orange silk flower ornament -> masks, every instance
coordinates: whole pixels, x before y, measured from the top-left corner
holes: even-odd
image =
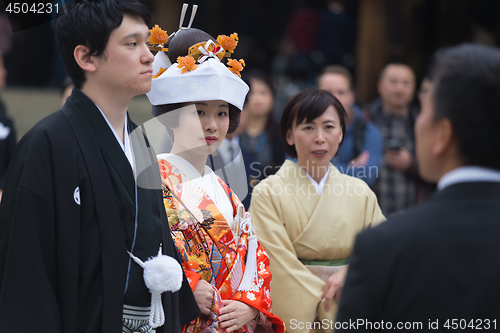
[[[192,56],[188,56],[180,57],[180,55],[177,59],[177,63],[178,63],[177,67],[182,69],[181,73],[183,74],[187,72],[188,71],[192,71],[194,70],[199,66],[195,64],[195,60]]]
[[[167,32],[162,30],[158,25],[155,25],[150,31],[150,44],[155,45],[162,45],[167,42],[168,38]]]
[[[239,61],[235,59],[229,59],[227,65],[231,67],[228,67],[228,68],[232,73],[237,74],[240,78],[241,76],[241,74],[240,73],[245,65],[245,63],[243,59],[240,59]]]
[[[160,69],[158,73],[152,76],[153,79],[155,79],[162,75],[167,69],[168,68],[161,68],[160,66]]]
[[[234,49],[235,49],[238,43],[238,39],[237,33],[233,33],[229,37],[225,35],[219,35],[217,38],[217,43],[221,46],[227,51],[231,53],[234,53]]]

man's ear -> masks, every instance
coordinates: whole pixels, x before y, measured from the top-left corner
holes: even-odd
[[[90,72],[94,72],[97,70],[97,66],[94,62],[94,57],[90,56],[88,47],[87,47],[83,45],[77,45],[74,51],[74,57],[78,65],[85,71]]]
[[[451,147],[454,143],[454,134],[453,127],[450,120],[447,118],[443,118],[438,121],[438,135],[435,143],[433,147],[433,152],[436,156],[441,155],[447,152]]]

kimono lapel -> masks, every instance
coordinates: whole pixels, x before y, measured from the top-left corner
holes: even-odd
[[[308,220],[302,232],[293,242],[294,247],[299,251],[297,247],[305,247],[319,254],[325,247],[328,241],[332,239],[332,234],[335,230],[336,226],[335,221],[339,212],[340,204],[345,197],[344,179],[342,175],[332,164],[331,166],[329,176],[321,196],[318,195],[304,171],[294,163],[290,162],[294,164],[298,170],[293,172],[289,171],[287,175],[289,183],[296,181],[292,178],[294,174],[299,175],[296,180],[298,186],[303,186],[303,183],[307,181],[308,185],[313,188],[308,187],[314,194],[305,190],[306,195],[297,187],[295,191],[299,201],[307,214]]]
[[[109,198],[114,198],[113,187],[108,175],[106,167],[101,155],[98,143],[89,124],[83,115],[92,107],[98,111],[90,100],[78,90],[74,89],[73,94],[62,109],[79,143],[91,179],[99,229],[101,236],[103,280],[103,309],[102,318],[103,332],[116,331],[120,330],[121,323],[125,284],[124,278],[127,258],[125,245],[123,241],[122,233],[116,231],[122,229],[117,205]]]
[[[99,110],[91,100],[83,94],[80,90],[75,88],[73,91],[72,100],[81,110],[85,110],[85,112],[81,112],[86,119],[101,149],[110,161],[124,185],[132,201],[135,202],[134,185],[135,181],[134,178],[133,171],[128,160],[110,128]]]
[[[280,169],[278,175],[282,176],[285,180],[290,185],[293,190],[289,191],[287,189],[283,189],[283,193],[288,195],[293,193],[297,198],[308,218],[312,216],[320,197],[308,177],[305,171],[302,169],[295,163],[289,160],[286,160]]]
[[[224,259],[229,270],[231,270],[233,265],[232,257],[235,257],[235,250],[228,245],[234,242],[233,234],[228,223],[211,198],[207,196],[206,192],[193,181],[189,181],[189,177],[181,171],[167,160],[165,161],[172,171],[174,167],[178,172],[177,177],[179,181],[177,185],[169,186],[174,197],[182,206],[186,207],[197,220],[199,224],[214,242]],[[204,211],[212,216],[207,219]],[[171,181],[171,176],[167,179]],[[229,201],[233,202],[232,197]]]

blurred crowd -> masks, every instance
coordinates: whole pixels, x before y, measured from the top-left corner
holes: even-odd
[[[362,101],[358,95],[355,79],[356,69],[355,47],[356,39],[356,21],[346,9],[346,1],[328,0],[320,11],[316,5],[302,1],[296,2],[284,30],[283,37],[276,47],[277,51],[272,60],[247,50],[257,50],[254,37],[242,42],[242,47],[249,59],[247,68],[243,73],[243,78],[250,87],[238,130],[225,138],[229,144],[221,146],[221,161],[227,165],[231,162],[234,170],[245,167],[247,182],[233,187],[242,188],[245,206],[249,205],[252,188],[263,179],[275,173],[287,157],[280,138],[279,125],[282,112],[287,101],[298,92],[307,88],[317,88],[329,91],[339,99],[348,115],[346,136],[338,153],[332,162],[341,172],[364,180],[376,193],[383,213],[387,216],[401,212],[425,200],[434,189],[434,185],[424,182],[419,176],[415,153],[414,124],[419,111],[418,92],[426,89],[426,79],[419,83],[416,77],[425,77],[425,73],[416,73],[407,63],[389,63],[380,71],[377,87],[378,97],[372,101]],[[4,155],[0,171],[4,175],[15,138],[15,129],[0,99],[1,133],[2,146],[0,153]],[[62,63],[52,59],[52,83],[62,87],[62,103],[71,91],[71,81],[62,81]],[[8,54],[12,49],[12,33],[2,27],[9,25],[5,12],[0,17],[0,51]],[[0,90],[5,86],[5,76],[1,58]],[[263,34],[259,29],[249,32],[242,28],[242,34],[249,36]],[[258,20],[249,20],[253,12],[249,11],[249,16],[240,23],[257,25]],[[235,147],[241,151],[241,156],[233,151]],[[270,66],[260,66],[265,62]]]

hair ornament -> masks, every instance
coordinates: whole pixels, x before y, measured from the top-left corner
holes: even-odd
[[[176,62],[172,64],[167,52],[158,52],[152,65],[154,74],[150,91],[146,94],[152,105],[160,105],[209,100],[223,100],[234,106],[241,111],[249,88],[247,84],[241,79],[241,72],[245,66],[244,60],[229,59],[227,63],[223,60],[231,57],[238,43],[238,36],[236,32],[228,36],[218,36],[217,42],[210,37],[197,39],[196,44],[189,46],[186,54],[184,49],[177,57]],[[184,4],[182,8],[179,29],[168,37],[167,46],[174,51],[173,41],[182,36],[181,30],[190,29],[195,17],[198,6],[194,5],[188,27],[183,26],[184,19],[189,5]],[[162,30],[158,27],[155,31]]]
[[[182,25],[184,21],[185,15],[187,11],[189,5],[185,3],[184,2],[181,12],[181,16],[179,26],[179,30],[184,29],[190,29],[193,22],[197,11],[198,5],[193,5],[193,7],[190,20],[188,25],[187,27],[183,27]]]
[[[168,51],[168,49],[167,48],[163,48],[164,44],[168,41],[168,36],[167,32],[162,30],[158,25],[155,25],[150,31],[150,37],[149,46],[150,50],[163,51]]]
[[[228,64],[229,67],[228,68],[232,73],[238,75],[240,78],[241,76],[240,72],[244,69],[245,63],[243,59],[240,59],[239,61],[235,59],[229,59],[227,64]]]
[[[181,57],[180,55],[177,59],[177,63],[178,63],[177,67],[182,69],[181,73],[183,74],[189,71],[193,71],[199,66],[196,63],[195,59],[191,56],[187,56]]]
[[[229,37],[225,35],[219,35],[217,38],[217,43],[223,47],[226,51],[230,53],[234,53],[234,50],[238,44],[239,38],[237,33],[232,33]]]

